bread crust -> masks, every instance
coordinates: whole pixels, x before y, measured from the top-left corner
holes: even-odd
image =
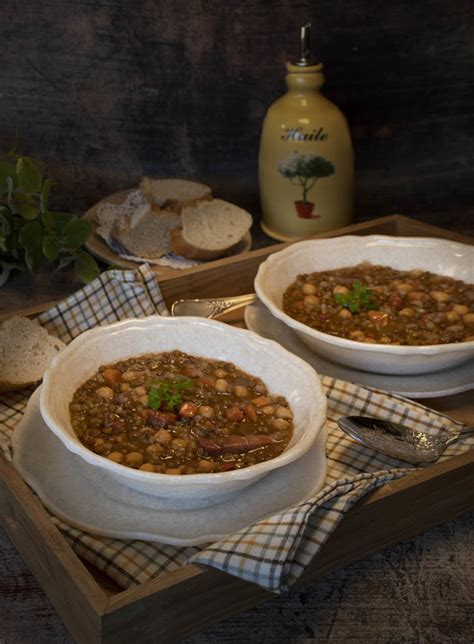
[[[182,227],[180,226],[170,230],[172,248],[173,252],[177,255],[190,259],[205,261],[210,261],[221,258],[237,246],[241,240],[227,248],[215,250],[208,250],[199,248],[190,244],[183,239],[182,234]]]

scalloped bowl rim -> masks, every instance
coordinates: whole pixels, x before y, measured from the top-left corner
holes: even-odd
[[[41,414],[49,429],[61,440],[68,450],[90,463],[108,471],[118,477],[151,484],[155,483],[163,488],[180,488],[193,487],[198,491],[200,487],[216,486],[232,482],[251,480],[292,462],[304,454],[312,446],[326,421],[327,401],[318,375],[312,367],[274,341],[263,338],[252,331],[236,328],[220,322],[203,318],[182,316],[178,318],[154,315],[143,318],[132,318],[85,331],[74,339],[54,357],[43,378],[40,401]],[[144,331],[149,328],[172,326],[177,324],[196,325],[203,327],[225,329],[230,339],[233,337],[273,352],[297,366],[313,386],[315,397],[309,401],[306,428],[296,443],[275,458],[245,468],[219,473],[203,473],[179,476],[136,470],[109,460],[96,454],[83,445],[77,437],[73,438],[54,417],[49,408],[50,389],[57,369],[67,360],[77,358],[82,348],[89,343],[113,333]],[[213,359],[212,350],[201,356]],[[110,361],[124,359],[111,356]],[[257,367],[252,375],[259,376]],[[156,351],[160,353],[159,340]],[[140,350],[133,355],[140,355]],[[101,366],[97,364],[94,371]],[[258,367],[258,361],[254,364]]]
[[[419,242],[421,246],[436,243],[443,246],[448,245],[462,249],[472,249],[469,245],[458,242],[434,238],[414,237],[394,237],[385,235],[347,236],[296,242],[285,248],[269,256],[259,267],[255,280],[255,289],[258,297],[270,311],[276,317],[290,327],[317,340],[343,348],[381,353],[400,355],[432,355],[446,351],[455,352],[474,348],[474,340],[465,342],[430,345],[386,345],[374,343],[364,343],[325,333],[310,327],[296,320],[288,315],[280,308],[274,302],[265,292],[265,280],[269,278],[274,264],[283,261],[288,261],[294,255],[307,252],[311,248],[326,247],[326,251],[329,245],[343,245],[349,243],[386,241],[396,245],[411,242]],[[295,274],[287,286],[296,278]],[[367,247],[368,243],[362,245]]]

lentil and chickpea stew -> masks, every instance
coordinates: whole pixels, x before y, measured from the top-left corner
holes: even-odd
[[[147,354],[102,367],[75,392],[70,407],[72,426],[81,442],[92,451],[117,463],[144,471],[175,475],[223,472],[246,467],[274,458],[284,451],[291,439],[293,430],[292,413],[285,397],[270,395],[262,380],[244,372],[231,363],[193,356],[179,351]]]
[[[474,340],[474,285],[422,270],[401,271],[388,267],[365,262],[356,266],[300,275],[286,290],[283,297],[283,309],[289,316],[319,331],[360,342],[399,345],[430,345],[470,341]]]

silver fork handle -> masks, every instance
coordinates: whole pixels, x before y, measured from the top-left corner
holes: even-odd
[[[171,314],[179,316],[184,315],[195,315],[209,318],[213,318],[252,303],[256,301],[256,294],[245,294],[245,295],[217,298],[187,299],[176,300],[171,306]]]

